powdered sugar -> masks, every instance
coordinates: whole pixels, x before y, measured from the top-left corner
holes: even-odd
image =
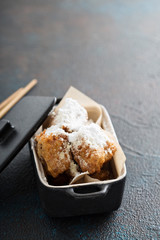
[[[73,144],[76,149],[85,142],[85,145],[89,145],[92,148],[96,149],[100,147],[104,148],[107,144],[107,141],[112,142],[112,141],[98,125],[94,123],[89,124],[91,125],[82,126],[79,130],[78,132],[74,132],[70,134],[69,135],[69,141]]]
[[[65,135],[63,134],[67,135],[67,134],[64,130],[60,128],[56,125],[54,125],[46,129],[45,134],[45,135],[49,136],[52,135],[57,135],[61,134]]]
[[[64,105],[60,108],[59,108],[57,113],[54,119],[54,124],[60,127],[64,126],[68,128],[69,130],[74,131],[78,131],[78,130],[82,125],[86,124],[88,120],[88,116],[87,112],[77,101],[72,99],[73,98],[67,98],[65,101]]]
[[[89,146],[90,148],[97,149],[100,147],[103,148],[107,146],[107,142],[112,142],[112,141],[106,134],[102,128],[98,125],[92,122],[89,122],[87,118],[87,113],[85,109],[81,106],[80,106],[78,102],[70,98],[67,98],[62,108],[60,108],[55,116],[54,121],[54,125],[49,128],[47,128],[45,133],[47,136],[52,135],[57,135],[64,134],[68,136],[68,138],[69,142],[73,145],[75,149],[84,144]],[[68,128],[73,131],[72,133],[68,133],[66,132],[60,127],[64,126]],[[107,152],[110,152],[110,148],[104,150]]]

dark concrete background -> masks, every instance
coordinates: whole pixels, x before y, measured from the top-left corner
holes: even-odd
[[[37,78],[40,83],[28,94],[62,97],[71,84],[100,103],[106,106],[112,118],[118,137],[127,157],[127,180],[122,204],[119,210],[108,215],[104,214],[100,215],[86,216],[58,219],[50,218],[45,215],[41,207],[35,180],[34,173],[27,145],[23,148],[13,161],[0,175],[0,239],[40,239],[151,239],[160,239],[160,95],[160,2],[155,0],[117,0],[113,1],[99,0],[56,0],[28,0],[0,1],[0,102],[17,89],[25,85],[33,78]]]

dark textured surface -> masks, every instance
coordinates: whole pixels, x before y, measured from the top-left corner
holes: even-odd
[[[5,0],[0,2],[0,102],[18,88],[26,84],[34,77],[38,78],[39,84],[31,91],[30,95],[56,96],[61,98],[71,84],[106,107],[111,115],[113,123],[121,144],[127,156],[127,166],[128,174],[122,204],[119,210],[109,215],[101,215],[85,216],[62,219],[49,218],[44,213],[41,207],[36,185],[33,169],[27,146],[17,155],[13,161],[0,175],[0,239],[93,239],[160,239],[160,149],[159,145],[160,139],[160,83],[159,79],[160,75],[160,2],[155,0],[128,1],[123,0],[109,1],[100,0],[76,1],[67,0],[55,1],[48,0],[44,1]]]

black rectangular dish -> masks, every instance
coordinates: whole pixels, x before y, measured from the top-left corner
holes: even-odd
[[[38,187],[41,201],[43,207],[45,211],[49,216],[56,217],[63,217],[81,215],[100,213],[108,212],[108,213],[118,209],[121,203],[123,194],[126,176],[126,168],[125,163],[121,175],[115,179],[96,182],[69,185],[61,186],[55,186],[51,185],[47,182],[41,162],[38,159],[34,147],[34,141],[33,137],[30,141],[30,150],[32,158],[34,163],[37,180]],[[108,113],[105,108],[101,106],[103,113],[105,122],[105,116],[109,121],[105,124],[105,128],[109,126],[112,130],[112,133],[115,137],[117,139],[113,126]]]

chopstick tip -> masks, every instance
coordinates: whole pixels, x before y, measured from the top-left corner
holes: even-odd
[[[38,81],[37,79],[33,79],[32,82],[35,82],[37,85]]]

